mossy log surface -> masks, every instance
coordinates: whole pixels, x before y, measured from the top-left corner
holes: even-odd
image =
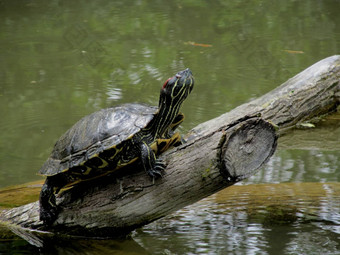
[[[59,233],[86,236],[109,236],[125,234],[132,230],[169,214],[185,206],[197,201],[250,176],[270,158],[276,149],[277,136],[273,126],[277,126],[280,134],[289,128],[335,110],[339,104],[340,98],[340,56],[334,56],[325,59],[306,69],[274,90],[255,100],[240,106],[229,112],[207,122],[201,124],[191,130],[187,136],[188,143],[167,152],[162,155],[167,163],[166,171],[162,179],[152,180],[143,171],[139,171],[140,167],[136,164],[120,173],[77,186],[60,194],[57,200],[61,210],[57,220],[52,226],[47,228],[39,220],[39,207],[37,202],[32,203],[1,212],[0,219],[4,222],[11,225],[16,232],[43,233]]]

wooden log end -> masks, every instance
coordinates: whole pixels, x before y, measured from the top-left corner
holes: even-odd
[[[221,173],[228,181],[237,182],[249,177],[257,170],[266,163],[273,154],[277,146],[277,136],[273,125],[259,118],[252,118],[233,127],[234,132],[231,132],[229,136],[224,138],[221,142],[220,161],[221,161],[220,168]]]

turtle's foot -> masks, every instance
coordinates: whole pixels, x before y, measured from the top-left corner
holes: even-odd
[[[40,220],[43,221],[44,225],[48,225],[48,226],[52,225],[55,220],[56,220],[58,212],[57,207],[48,206],[50,207],[46,208],[40,207]]]
[[[56,199],[54,194],[53,194],[49,196],[51,197],[41,197],[39,203],[40,201],[40,220],[44,222],[44,224],[49,226],[53,224],[53,223],[56,219],[58,214],[58,208],[56,204]],[[47,193],[49,190],[43,188],[42,191],[42,196],[44,196],[47,190]]]
[[[163,173],[166,167],[166,165],[163,160],[159,159],[156,159],[155,163],[152,169],[148,170],[148,174],[152,177],[154,178],[158,178],[163,176]]]

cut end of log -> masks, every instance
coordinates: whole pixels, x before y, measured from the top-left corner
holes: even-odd
[[[277,146],[277,137],[274,126],[261,119],[250,119],[233,127],[234,131],[229,136],[224,138],[221,142],[220,161],[220,171],[227,181],[237,182],[249,177],[264,164],[266,163],[273,154]]]

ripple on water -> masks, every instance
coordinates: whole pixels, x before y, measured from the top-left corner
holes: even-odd
[[[336,183],[321,184],[317,183],[295,183],[290,184],[275,184],[234,186],[182,209],[173,214],[142,228],[134,237],[136,241],[143,245],[148,240],[156,245],[149,250],[158,254],[162,253],[162,247],[168,247],[169,251],[175,250],[184,254],[231,254],[238,250],[243,254],[272,254],[275,250],[274,254],[319,254],[333,254],[339,245],[340,235],[339,219],[340,205],[340,185]],[[176,243],[176,248],[172,249],[169,242]],[[295,253],[294,247],[301,252]],[[310,253],[304,253],[304,249]]]

